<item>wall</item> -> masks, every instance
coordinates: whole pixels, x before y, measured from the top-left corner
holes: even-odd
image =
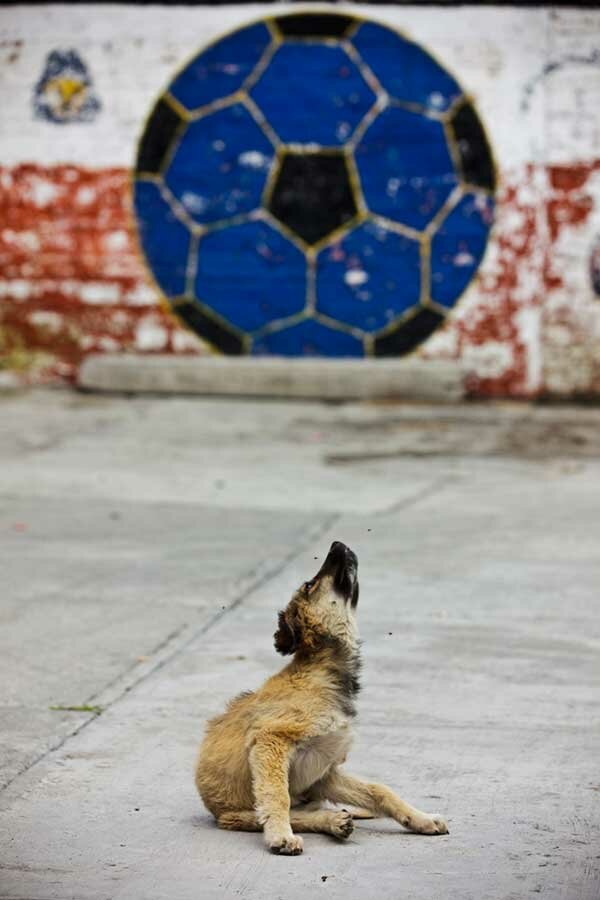
[[[83,356],[92,351],[204,353],[206,347],[165,309],[139,258],[130,220],[129,171],[146,114],[178,66],[204,44],[244,22],[290,6],[278,5],[191,7],[96,6],[80,4],[3,8],[0,12],[0,93],[2,97],[0,189],[0,343],[6,368],[36,380],[72,379]],[[468,387],[474,395],[528,397],[550,392],[561,396],[600,394],[600,301],[598,291],[600,210],[600,10],[524,8],[355,6],[347,8],[401,29],[437,56],[470,93],[488,132],[500,175],[495,225],[480,272],[454,310],[447,325],[417,351],[427,358],[461,358],[468,370]],[[72,121],[53,121],[40,85],[49,53],[75,50],[91,79]]]

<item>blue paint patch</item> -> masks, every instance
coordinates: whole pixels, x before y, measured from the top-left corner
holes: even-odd
[[[100,110],[101,104],[93,89],[93,84],[88,68],[79,55],[76,50],[56,50],[48,54],[43,72],[34,89],[33,102],[34,116],[56,124],[80,123],[93,121]]]
[[[252,332],[274,320],[298,313],[304,308],[306,289],[306,263],[304,255],[280,233],[264,222],[251,222],[214,231],[204,236],[200,243],[195,288],[196,297],[240,330]]]
[[[189,125],[183,135],[165,175],[166,184],[191,217],[199,223],[207,223],[249,212],[258,206],[274,154],[273,147],[245,108],[238,103],[223,110],[208,115]]]
[[[367,130],[354,152],[367,205],[373,212],[419,230],[424,229],[441,208],[458,181],[441,123],[401,108],[388,108],[379,115]]]
[[[301,43],[297,44],[284,44],[278,48],[269,65],[250,93],[282,141],[292,143],[315,143],[331,146],[341,145],[349,139],[359,123],[375,101],[375,96],[362,77],[357,67],[340,47],[319,44]]]
[[[470,282],[479,266],[484,253],[494,210],[494,201],[484,194],[473,193],[465,196],[449,214],[439,227],[431,243],[431,296],[433,300],[448,308],[452,307]]]
[[[376,331],[385,327],[419,301],[421,276],[420,259],[420,248],[417,242],[372,223],[367,223],[357,228],[338,242],[322,250],[317,259],[317,311],[368,332]]]
[[[136,166],[135,209],[145,257],[166,295],[181,298],[174,309],[200,335],[226,353],[241,353],[361,357],[367,347],[376,357],[412,353],[444,320],[444,309],[454,306],[482,259],[493,213],[494,170],[488,141],[472,103],[452,104],[464,94],[454,79],[421,48],[377,23],[364,23],[348,14],[312,12],[276,17],[282,43],[271,43],[268,19],[230,34],[200,53],[174,78],[169,90],[154,106],[139,146]],[[181,218],[200,226],[193,291],[182,303],[191,236]],[[431,236],[430,270],[422,285],[424,259],[421,241],[396,233],[395,223]],[[315,309],[306,309],[310,248],[316,246]],[[382,84],[381,110],[374,115],[375,91],[368,81],[368,67]],[[469,194],[448,214],[445,205],[460,183]],[[190,123],[172,98],[188,110],[210,109]],[[372,110],[374,117],[355,147],[353,136]],[[348,39],[366,63],[352,61]],[[274,132],[285,145],[276,156]],[[447,133],[438,117],[447,114]],[[359,175],[361,193],[354,182],[353,171]],[[74,85],[62,84],[65,95]],[[249,83],[263,65],[255,84]]]
[[[448,72],[444,69],[426,52],[416,44],[404,38],[385,27],[372,23],[364,23],[358,30],[352,41],[365,63],[370,67],[385,91],[397,100],[418,104],[429,111],[444,112],[463,94],[461,88]]]
[[[166,295],[173,297],[183,294],[185,290],[187,262],[190,242],[189,230],[177,219],[168,203],[163,199],[158,187],[150,182],[136,181],[134,192],[134,203],[139,225],[139,235],[142,247],[155,279]]]
[[[252,353],[256,355],[311,356],[344,357],[361,357],[365,354],[362,342],[351,335],[326,326],[312,319],[308,319],[295,324],[265,335],[255,341],[252,348]]]
[[[193,110],[224,97],[238,90],[254,69],[272,39],[265,24],[259,23],[235,32],[198,54],[175,79],[168,90],[187,110]]]

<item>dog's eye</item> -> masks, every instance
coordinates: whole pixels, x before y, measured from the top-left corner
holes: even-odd
[[[315,583],[315,579],[313,579],[304,583],[304,590],[308,592],[313,587]]]

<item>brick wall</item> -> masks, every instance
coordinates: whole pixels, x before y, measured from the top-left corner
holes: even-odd
[[[185,58],[233,27],[285,6],[259,5],[206,7],[78,6],[6,7],[0,10],[0,88],[2,96],[0,179],[0,343],[3,367],[33,380],[72,379],[85,353],[103,351],[198,353],[207,348],[168,312],[140,260],[131,224],[129,176],[143,122],[155,98]],[[350,9],[402,29],[436,55],[470,93],[489,134],[499,172],[498,212],[481,270],[442,328],[417,351],[427,358],[461,358],[468,372],[468,387],[474,395],[528,397],[548,392],[562,396],[600,394],[600,299],[595,292],[593,273],[599,266],[600,201],[600,11],[580,9],[356,6]],[[72,121],[53,121],[38,88],[50,53],[75,51],[92,81]]]

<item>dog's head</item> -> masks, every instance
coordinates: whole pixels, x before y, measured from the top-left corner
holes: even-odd
[[[309,581],[302,584],[292,597],[287,607],[279,613],[278,628],[274,636],[276,649],[283,654],[291,654],[300,651],[306,653],[315,652],[335,642],[355,647],[358,639],[355,616],[359,593],[359,586],[357,577],[358,561],[353,551],[341,542],[336,541],[332,545],[325,561],[316,575]]]

